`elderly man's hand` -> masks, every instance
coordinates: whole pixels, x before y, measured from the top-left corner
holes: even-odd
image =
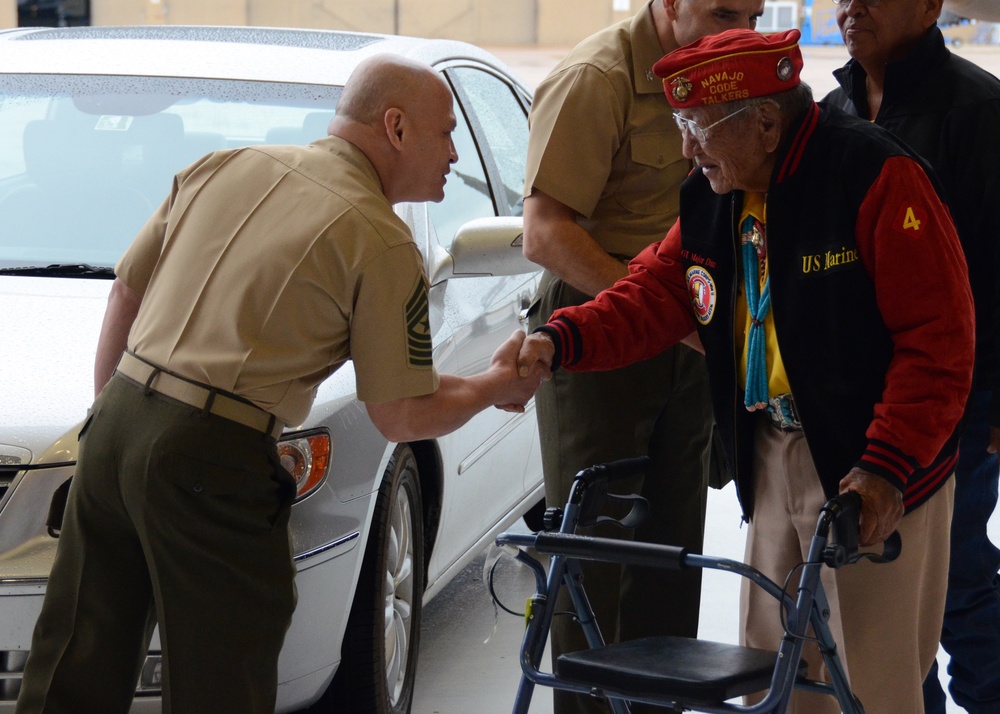
[[[841,493],[852,491],[858,493],[862,500],[859,530],[859,545],[864,546],[875,545],[884,541],[897,527],[904,514],[902,493],[887,480],[873,473],[854,467],[839,483]]]
[[[538,372],[543,380],[551,379],[551,368],[555,350],[554,344],[549,336],[543,332],[537,332],[527,336],[521,346],[517,360],[519,372],[524,377]]]

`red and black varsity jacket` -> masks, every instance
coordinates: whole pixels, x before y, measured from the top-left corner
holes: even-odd
[[[827,496],[836,495],[840,481],[854,465],[881,475],[902,491],[909,511],[930,497],[950,477],[957,454],[956,429],[970,388],[974,349],[974,315],[965,262],[951,219],[921,164],[889,133],[833,108],[813,104],[791,129],[780,147],[766,199],[772,309],[780,350],[809,448]],[[734,343],[734,310],[740,275],[737,226],[743,194],[716,195],[698,170],[681,187],[681,219],[661,242],[651,246],[630,263],[630,275],[587,304],[557,311],[544,328],[556,342],[556,366],[581,371],[612,369],[655,355],[696,329],[705,347],[715,416],[746,517],[753,515],[752,459],[754,416],[745,410],[736,375],[739,354]]]

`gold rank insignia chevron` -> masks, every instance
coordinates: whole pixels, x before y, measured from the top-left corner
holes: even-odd
[[[432,347],[428,311],[428,294],[425,280],[421,276],[417,281],[404,307],[406,327],[407,355],[409,364],[414,367],[429,367],[433,366]]]

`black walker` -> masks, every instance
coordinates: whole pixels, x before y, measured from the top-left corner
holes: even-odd
[[[576,527],[607,520],[632,528],[644,517],[648,505],[640,496],[608,495],[608,483],[643,472],[649,461],[644,457],[591,467],[578,473],[565,508],[546,511],[546,530],[535,534],[501,533],[496,544],[517,547],[516,559],[533,569],[537,592],[528,600],[525,631],[520,654],[522,674],[512,713],[527,714],[535,684],[607,698],[614,714],[629,714],[629,702],[642,702],[689,711],[752,714],[784,714],[795,688],[833,695],[846,714],[864,714],[864,707],[852,692],[827,622],[829,607],[820,579],[820,567],[842,567],[863,558],[887,563],[899,555],[899,537],[894,532],[881,556],[857,553],[860,497],[846,493],[831,500],[822,507],[806,561],[802,565],[795,597],[755,569],[739,561],[691,553],[677,547],[576,535]],[[579,560],[596,560],[648,567],[718,569],[744,577],[780,602],[786,630],[777,652],[682,637],[659,636],[606,645],[595,621],[582,580]],[[559,588],[567,587],[590,648],[558,657],[551,674],[540,669]],[[806,639],[817,641],[832,682],[807,680],[802,652]],[[616,519],[600,515],[609,501],[620,501],[632,507],[624,517]],[[767,689],[765,698],[752,706],[727,701]],[[548,572],[526,549],[551,556]]]

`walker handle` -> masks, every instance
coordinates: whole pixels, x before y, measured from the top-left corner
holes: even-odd
[[[824,561],[830,568],[839,568],[845,565],[854,563],[861,559],[866,559],[874,563],[890,563],[901,554],[901,537],[896,530],[883,542],[883,553],[859,553],[859,521],[861,513],[862,497],[856,492],[849,491],[840,494],[829,501],[822,508],[816,535],[826,537],[832,528],[833,537],[824,550]]]
[[[628,478],[644,473],[649,468],[651,461],[647,455],[638,457],[628,458],[592,466],[577,473],[575,478],[583,481],[588,485],[598,480],[604,480],[609,483]]]

